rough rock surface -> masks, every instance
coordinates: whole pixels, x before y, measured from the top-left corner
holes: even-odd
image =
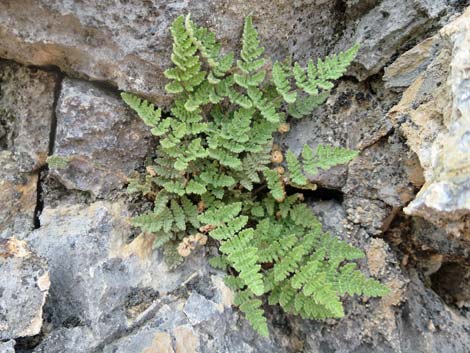
[[[449,233],[470,237],[470,179],[469,175],[470,165],[470,99],[468,95],[470,88],[470,10],[467,10],[461,17],[445,27],[434,37],[420,44],[402,57],[387,70],[386,77],[391,85],[396,85],[412,72],[419,74],[404,94],[398,105],[391,110],[390,116],[394,123],[407,138],[407,143],[418,156],[424,169],[425,184],[413,202],[404,209],[406,213],[423,217],[440,226],[446,228]],[[417,67],[425,67],[421,74],[418,69],[408,70],[404,64],[410,56],[414,56]]]
[[[57,105],[57,128],[54,152],[54,156],[64,163],[55,166],[51,165],[52,175],[58,178],[67,188],[90,192],[97,196],[102,196],[114,189],[120,188],[127,181],[126,176],[136,168],[149,151],[149,133],[142,121],[129,111],[123,102],[115,95],[107,93],[87,82],[68,79],[64,79]]]
[[[0,240],[0,340],[10,340],[20,337],[33,336],[39,333],[41,329],[43,318],[43,307],[50,284],[46,261],[29,250],[25,242],[13,238]],[[8,346],[6,342],[5,349]]]
[[[153,252],[151,248],[153,237],[142,234],[129,242],[130,226],[128,222],[129,213],[122,202],[111,203],[98,201],[89,205],[77,204],[57,209],[45,208],[41,217],[41,227],[30,234],[27,238],[33,248],[49,262],[51,286],[46,308],[48,326],[46,330],[53,331],[33,352],[62,352],[65,346],[70,353],[99,351],[112,352],[138,352],[165,347],[174,339],[176,352],[210,352],[220,352],[229,340],[234,352],[250,347],[252,352],[274,351],[275,341],[265,340],[255,343],[257,336],[230,306],[233,300],[232,293],[224,284],[220,275],[209,268],[202,253],[193,257],[178,271],[170,272],[159,252]],[[241,321],[241,328],[235,323]]]
[[[6,61],[0,61],[0,151],[6,149],[12,151],[16,159],[18,168],[21,172],[27,172],[38,168],[44,164],[48,153],[50,132],[54,113],[54,96],[59,75],[32,68],[28,68]]]
[[[117,2],[109,0],[97,2],[92,0],[73,2],[62,0],[50,1],[10,0],[0,3],[0,56],[28,64],[41,65],[54,65],[69,73],[111,83],[119,88],[152,97],[160,103],[165,102],[163,71],[168,64],[170,55],[167,27],[176,16],[190,12],[195,20],[213,28],[222,37],[222,42],[233,48],[237,47],[243,16],[252,13],[270,54],[278,57],[292,55],[297,59],[306,59],[313,53],[317,56],[327,55],[335,45],[335,50],[343,49],[357,41],[363,45],[356,64],[355,76],[363,79],[378,72],[407,41],[427,31],[443,16],[454,11],[455,1],[438,0],[434,1],[422,0],[404,1],[386,0],[381,2],[367,0],[342,2],[319,0],[273,1],[265,0],[248,3],[241,1],[135,1]],[[31,13],[42,21],[29,21]]]
[[[37,174],[24,173],[18,170],[17,160],[11,151],[0,151],[0,205],[3,205],[0,209],[0,238],[4,238],[12,236],[18,233],[28,232],[33,228],[37,197],[37,184],[38,178]]]
[[[304,144],[309,144],[313,149],[319,144],[337,145],[353,149],[362,150],[372,145],[391,132],[392,124],[383,116],[390,107],[382,98],[374,95],[370,87],[366,84],[347,82],[340,83],[326,103],[314,111],[312,119],[305,119],[293,125],[290,132],[280,140],[296,154],[300,154]],[[347,177],[347,166],[338,166],[328,171],[320,173],[310,180],[324,187],[338,189],[345,185]]]
[[[361,49],[354,63],[356,68],[352,72],[360,81],[379,72],[388,61],[412,38],[426,33],[440,17],[453,10],[449,7],[449,1],[443,0],[422,0],[400,1],[393,0],[373,1],[358,1],[349,1],[349,6],[360,5],[366,8],[371,7],[372,3],[377,4],[358,19],[354,18],[347,23],[343,31],[342,36],[336,47],[342,50],[356,42],[361,44]]]
[[[0,3],[0,56],[28,64],[41,65],[54,65],[69,73],[112,83],[120,89],[151,96],[161,102],[165,101],[163,71],[169,63],[171,42],[167,28],[176,16],[191,12],[194,19],[214,29],[229,47],[235,48],[238,44],[244,16],[253,13],[271,54],[280,55],[294,54],[304,59],[310,55],[310,49],[324,56],[329,49],[327,44],[335,36],[335,25],[340,20],[334,12],[335,2],[320,0],[298,0],[291,2],[263,0],[249,3],[242,1],[220,0],[202,1],[117,1],[109,0],[96,2],[92,0],[82,2],[56,1],[11,0]],[[42,21],[30,21],[31,13]]]
[[[414,270],[407,273],[400,267],[400,263],[387,243],[381,239],[372,237],[360,227],[348,222],[346,210],[337,201],[321,201],[315,203],[313,209],[324,223],[324,229],[338,235],[365,250],[367,262],[361,262],[361,267],[377,278],[381,279],[391,290],[390,294],[379,300],[348,301],[346,320],[331,320],[321,323],[313,321],[308,322],[294,321],[294,332],[305,338],[303,352],[314,353],[319,352],[323,353],[336,352],[340,353],[359,352],[403,353],[440,352],[467,352],[470,348],[470,340],[467,333],[470,328],[470,324],[465,316],[446,306],[435,292],[425,287]]]
[[[15,353],[14,344],[15,346],[15,341],[11,340],[9,340],[5,342],[0,342],[0,353]]]

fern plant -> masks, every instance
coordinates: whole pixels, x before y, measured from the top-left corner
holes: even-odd
[[[344,316],[342,297],[348,295],[382,296],[388,291],[384,286],[360,272],[352,261],[363,257],[363,252],[322,231],[321,224],[304,202],[301,194],[286,195],[286,183],[301,189],[313,187],[307,177],[336,165],[346,163],[356,156],[357,152],[337,147],[320,146],[314,151],[307,145],[299,157],[290,151],[284,156],[280,150],[273,150],[273,138],[280,126],[284,131],[288,117],[303,118],[325,100],[335,80],[343,74],[357,53],[357,45],[344,52],[316,62],[310,60],[304,69],[300,65],[275,62],[272,66],[264,58],[257,32],[250,16],[245,19],[241,50],[236,61],[233,53],[222,54],[220,45],[212,32],[195,24],[189,16],[179,16],[170,27],[173,39],[172,66],[164,72],[168,80],[166,91],[175,96],[170,112],[164,114],[150,103],[131,94],[123,93],[122,98],[143,120],[159,139],[154,162],[147,166],[147,175],[131,181],[129,188],[154,200],[154,210],[133,218],[133,223],[145,232],[157,234],[155,247],[164,247],[173,264],[178,264],[197,247],[205,244],[208,235],[219,248],[220,255],[210,259],[211,266],[228,271],[226,282],[236,293],[236,303],[259,334],[268,336],[268,327],[262,306],[266,294],[270,304],[278,304],[288,312],[315,319]]]

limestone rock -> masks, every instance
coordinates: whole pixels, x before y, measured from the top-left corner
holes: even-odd
[[[390,0],[384,0],[372,8],[373,1],[348,1],[349,7],[355,5],[369,12],[363,13],[359,19],[354,18],[347,23],[341,37],[336,46],[337,50],[343,50],[353,43],[360,43],[361,48],[351,71],[359,80],[363,80],[372,75],[376,74],[410,38],[416,38],[423,34],[433,26],[446,11],[451,11],[447,0],[437,0],[433,1],[425,0],[402,1]]]
[[[37,182],[38,177],[36,174],[24,173],[18,170],[18,164],[12,152],[8,151],[0,151],[0,206],[0,238],[7,238],[19,233],[27,233],[33,228],[33,224],[37,198]]]
[[[346,210],[348,220],[355,224],[360,224],[370,235],[378,235],[386,231],[395,213],[391,208],[381,201],[352,196],[346,196],[343,204]]]
[[[380,299],[365,299],[358,303],[346,299],[346,318],[339,320],[330,320],[326,322],[293,320],[291,324],[292,336],[298,335],[305,338],[303,342],[303,352],[310,353],[342,352],[346,353],[367,352],[390,352],[409,353],[444,352],[448,353],[465,352],[470,349],[470,341],[466,333],[470,326],[464,315],[447,306],[434,291],[425,288],[415,272],[407,273],[400,268],[398,259],[388,244],[382,239],[372,238],[357,225],[352,225],[347,219],[347,213],[343,206],[335,201],[316,202],[312,208],[321,219],[325,230],[337,235],[364,249],[366,253],[366,262],[360,262],[360,267],[382,281],[391,290],[388,295]]]
[[[9,340],[5,342],[0,342],[0,353],[15,353],[14,344],[15,346],[15,341],[11,340]]]
[[[421,179],[414,176],[421,173],[421,169],[415,157],[397,135],[393,134],[381,140],[366,149],[356,158],[350,162],[348,170],[348,176],[346,184],[342,190],[348,194],[365,198],[374,199],[378,199],[393,207],[398,207],[403,206],[414,197],[416,186],[415,182]]]
[[[149,151],[149,131],[138,117],[130,112],[120,98],[83,81],[64,79],[57,107],[57,128],[54,157],[64,162],[51,165],[52,175],[58,178],[67,188],[90,192],[97,196],[102,196],[110,191],[121,187],[126,181],[127,175],[136,168]]]
[[[125,244],[131,232],[128,221],[129,213],[121,203],[96,202],[89,206],[77,204],[55,209],[45,208],[41,217],[41,227],[28,236],[31,246],[40,254],[48,260],[52,284],[47,307],[52,316],[53,326],[86,324],[94,334],[106,337],[114,332],[128,327],[133,324],[161,293],[171,291],[189,275],[187,271],[180,271],[176,273],[169,273],[158,252],[151,253],[151,242],[141,242],[142,238],[137,238],[129,244]]]
[[[113,0],[98,1],[90,0],[83,2],[58,1],[8,0],[0,3],[0,56],[23,63],[42,66],[53,65],[70,74],[110,83],[122,90],[131,91],[152,98],[160,104],[169,101],[163,90],[165,82],[163,71],[169,64],[171,43],[168,26],[178,15],[190,13],[197,22],[213,28],[227,48],[237,49],[244,17],[252,12],[269,53],[278,58],[292,54],[304,60],[313,52],[323,57],[335,34],[334,26],[330,24],[334,18],[335,2],[320,0],[273,1],[265,0],[249,2],[225,0],[195,1],[125,1],[117,2]],[[31,21],[31,13],[42,21]]]
[[[21,66],[10,62],[0,61],[0,150],[9,150],[13,152],[20,172],[28,172],[34,170],[44,165],[48,153],[50,132],[53,116],[54,97],[58,79],[56,74],[32,68]]]
[[[160,253],[152,251],[152,238],[142,234],[128,243],[127,238],[131,232],[126,207],[120,202],[95,202],[88,206],[81,204],[44,209],[41,219],[41,227],[27,237],[33,248],[48,260],[52,283],[46,308],[51,326],[50,333],[33,352],[63,352],[66,346],[68,352],[83,353],[95,350],[110,352],[150,352],[157,347],[171,351],[168,345],[168,337],[176,343],[170,347],[176,352],[209,352],[221,351],[229,343],[236,352],[252,346],[248,352],[272,352],[278,344],[273,340],[263,340],[257,344],[258,337],[243,318],[231,307],[233,295],[223,282],[220,274],[212,272],[201,254],[187,258],[187,263],[174,272],[169,271]],[[280,346],[288,346],[287,341]]]
[[[418,156],[423,169],[426,182],[414,201],[405,208],[406,213],[423,217],[455,235],[470,236],[470,225],[469,221],[470,207],[470,101],[468,95],[470,80],[468,73],[470,66],[470,8],[462,16],[442,29],[438,35],[414,48],[412,52],[424,51],[431,41],[438,48],[430,60],[426,54],[422,58],[423,63],[429,62],[425,69],[404,93],[401,102],[391,110],[389,115],[394,123],[406,137],[408,145]],[[405,58],[399,59],[389,69],[389,81],[404,74],[400,68],[410,54],[406,54]]]
[[[299,156],[305,143],[314,149],[319,144],[340,146],[360,151],[375,143],[388,134],[393,126],[384,116],[388,106],[380,99],[372,94],[365,85],[348,82],[341,82],[324,105],[318,108],[309,116],[298,122],[293,122],[291,130],[280,139],[282,144]],[[346,184],[347,174],[347,165],[342,165],[326,171],[321,171],[318,175],[308,178],[313,182],[323,187],[334,189],[340,189]]]
[[[50,285],[49,274],[47,270],[47,264],[45,260],[34,253],[29,249],[25,242],[14,238],[0,240],[0,340],[8,340],[22,337],[33,336],[39,333],[41,329],[43,316],[43,307]]]

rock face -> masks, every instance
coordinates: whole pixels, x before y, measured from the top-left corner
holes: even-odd
[[[38,171],[45,163],[49,147],[49,137],[54,118],[54,98],[55,90],[58,84],[58,74],[31,68],[27,68],[14,63],[0,60],[0,206],[0,238],[10,237],[18,233],[28,232],[33,228],[37,197]]]
[[[461,353],[470,351],[470,292],[469,189],[470,181],[469,132],[470,9],[460,17],[467,0],[401,0],[189,1],[126,1],[6,0],[0,2],[0,272],[0,353],[214,353],[290,353]],[[251,12],[268,53],[274,60],[288,56],[301,61],[344,49],[359,41],[362,49],[346,77],[340,80],[325,104],[314,111],[312,117],[292,123],[290,131],[278,138],[279,145],[298,154],[305,142],[314,148],[320,143],[358,149],[360,156],[350,163],[322,173],[311,179],[320,188],[304,195],[326,230],[363,249],[366,255],[358,267],[386,284],[392,291],[383,299],[345,298],[346,316],[340,320],[308,321],[284,314],[278,307],[267,308],[270,338],[259,338],[233,304],[233,294],[223,282],[223,274],[208,267],[207,258],[215,249],[207,246],[194,253],[177,270],[169,270],[160,251],[152,250],[154,237],[130,226],[129,218],[152,205],[124,194],[127,176],[153,152],[148,130],[120,99],[118,89],[135,92],[165,106],[163,71],[169,63],[171,41],[167,27],[176,16],[190,12],[195,21],[215,29],[225,48],[238,51],[243,16]]]
[[[337,47],[343,49],[356,42],[361,44],[361,50],[355,61],[354,75],[361,80],[379,72],[398,50],[412,37],[424,33],[432,27],[439,18],[449,10],[448,1],[444,0],[423,0],[401,1],[392,0],[376,1],[360,1],[349,1],[347,5],[354,10],[354,6],[367,8],[379,3],[369,11],[359,19],[355,18],[347,23]]]
[[[11,340],[4,342],[0,342],[0,353],[15,353],[14,344],[15,346],[15,341]]]
[[[28,68],[4,61],[0,61],[0,150],[6,149],[13,152],[19,171],[28,172],[36,169],[45,164],[45,160],[48,154],[49,142],[49,136],[53,118],[54,95],[58,79],[56,74]]]
[[[18,233],[28,232],[33,228],[37,197],[37,188],[38,176],[34,174],[19,172],[17,161],[12,152],[8,151],[0,151],[0,164],[2,167],[0,170],[0,203],[2,206],[0,209],[0,238],[4,238],[12,236]]]
[[[149,151],[149,138],[150,134],[140,119],[130,112],[119,98],[103,91],[86,82],[75,80],[65,79],[62,84],[61,92],[57,105],[57,128],[54,155],[55,159],[62,163],[51,164],[52,175],[58,178],[67,188],[90,192],[97,196],[102,196],[110,191],[121,187],[127,181],[126,176],[136,168]]]
[[[220,275],[209,268],[202,253],[194,257],[175,273],[169,271],[160,253],[151,250],[153,237],[142,234],[130,242],[126,243],[130,230],[128,219],[129,214],[123,203],[95,202],[90,205],[78,204],[56,209],[45,208],[41,217],[41,227],[29,235],[27,239],[35,250],[48,261],[51,275],[51,287],[46,307],[51,333],[33,352],[62,352],[65,346],[68,352],[86,352],[97,351],[126,353],[159,350],[172,352],[173,339],[176,352],[221,352],[229,339],[234,352],[243,351],[248,346],[254,352],[273,351],[278,344],[274,341],[264,340],[255,344],[256,335],[231,307],[233,299],[231,291],[226,287]],[[243,324],[239,328],[238,320]],[[287,343],[278,343],[281,347]],[[288,352],[280,348],[279,352]]]
[[[13,238],[6,240],[0,240],[0,340],[9,340],[21,337],[33,336],[39,333],[42,325],[43,317],[43,307],[50,284],[46,261],[29,250],[25,242]],[[4,349],[8,352],[8,341],[4,346],[4,348],[0,345],[0,349]]]
[[[0,3],[0,56],[24,63],[36,65],[54,65],[69,73],[111,83],[121,89],[153,97],[159,103],[165,102],[163,71],[169,63],[171,42],[167,28],[177,15],[191,13],[195,20],[213,28],[222,38],[222,42],[235,49],[238,44],[244,16],[253,13],[264,38],[271,54],[278,55],[296,54],[299,58],[307,58],[311,49],[318,50],[320,55],[325,55],[328,48],[324,45],[334,37],[335,27],[331,25],[331,20],[337,23],[334,12],[335,3],[321,0],[302,0],[293,2],[276,2],[265,0],[250,3],[226,0],[196,1],[134,1],[118,2],[110,0],[77,2],[63,1],[41,1],[23,0],[19,2],[13,0]],[[31,13],[42,21],[29,21]],[[312,43],[317,43],[316,49],[311,47]]]
[[[468,73],[470,69],[470,12],[468,9],[462,16],[442,29],[436,36],[423,42],[412,49],[385,71],[390,86],[406,84],[411,81],[410,76],[417,76],[404,94],[398,105],[391,110],[390,115],[391,119],[407,138],[407,143],[418,156],[423,167],[426,182],[414,201],[405,209],[406,213],[423,217],[440,226],[446,228],[449,233],[470,237],[470,180],[469,176],[470,164],[470,100],[468,94],[470,87],[470,78]],[[410,56],[414,56],[414,66],[410,69],[404,66]]]

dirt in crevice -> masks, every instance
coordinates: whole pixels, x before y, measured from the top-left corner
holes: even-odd
[[[407,272],[416,272],[425,286],[432,290],[446,303],[461,310],[465,309],[470,310],[470,260],[468,250],[468,243],[450,236],[424,219],[407,216],[401,211],[392,223],[388,231],[384,233],[383,239],[391,246],[401,263],[402,269]]]
[[[55,140],[56,136],[57,124],[56,108],[57,106],[62,84],[63,75],[60,71],[54,70],[52,71],[57,74],[57,79],[54,91],[54,97],[52,113],[49,132],[48,151],[48,156],[52,155],[54,151]],[[43,185],[48,171],[48,166],[46,164],[38,170],[37,190],[36,205],[34,213],[34,217],[33,221],[34,229],[37,229],[41,226],[40,221],[40,216],[44,207],[44,200],[45,198]]]

